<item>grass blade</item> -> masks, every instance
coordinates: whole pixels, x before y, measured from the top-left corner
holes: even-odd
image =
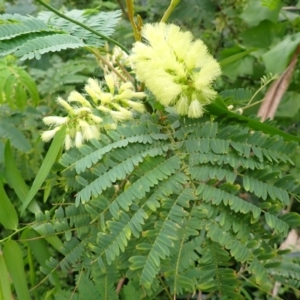
[[[22,206],[21,213],[22,214],[31,202],[34,197],[41,187],[48,175],[53,165],[56,160],[59,153],[62,147],[64,140],[65,134],[65,130],[63,129],[56,134],[49,149],[37,174],[30,190]]]
[[[17,229],[19,221],[18,220],[18,216],[14,206],[11,202],[7,195],[5,191],[2,183],[0,181],[0,208],[1,206],[0,213],[0,222],[6,229],[15,230]]]
[[[10,280],[9,275],[1,250],[0,251],[0,275],[1,273],[0,280],[0,298],[1,296],[3,297],[0,299],[6,300],[10,300],[14,298],[12,298]]]
[[[10,141],[6,142],[4,155],[5,161],[6,176],[9,184],[13,189],[20,200],[22,203],[25,200],[27,195],[28,195],[29,189],[22,177],[18,169],[14,159],[12,153],[10,145]],[[32,213],[36,213],[41,210],[40,209],[39,205],[35,202],[37,201],[32,201],[29,206],[28,208]]]
[[[26,275],[24,270],[23,255],[19,245],[16,241],[8,240],[5,244],[3,249],[4,259],[6,265],[13,283],[18,299],[27,300],[31,300],[29,290],[27,284]]]

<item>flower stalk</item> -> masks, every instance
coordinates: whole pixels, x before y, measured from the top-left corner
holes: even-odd
[[[169,6],[165,12],[161,20],[161,22],[166,22],[171,14],[172,14],[173,11],[180,2],[182,0],[171,0],[171,2]]]

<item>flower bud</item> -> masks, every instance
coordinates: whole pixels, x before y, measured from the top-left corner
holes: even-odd
[[[68,99],[69,102],[77,102],[83,105],[83,106],[90,107],[91,107],[91,105],[81,94],[76,91],[72,91],[69,96]]]
[[[93,138],[98,139],[100,138],[100,132],[97,126],[95,125],[91,125],[90,128],[93,134]]]
[[[79,119],[78,124],[83,131],[86,127],[89,127],[89,125],[86,121],[82,120],[80,120]]]
[[[75,115],[90,114],[92,112],[91,109],[92,108],[86,107],[81,107],[79,108],[74,108],[74,113]]]
[[[45,131],[44,131],[41,136],[42,140],[45,142],[46,142],[50,141],[61,128],[62,127],[57,127],[51,130]]]
[[[73,142],[69,133],[67,133],[65,137],[64,146],[65,144],[65,149],[68,150],[73,146]]]
[[[85,85],[85,90],[93,100],[95,104],[96,103],[97,103],[101,96],[103,92],[102,91],[100,86],[96,80],[91,78],[88,79],[88,84]]]
[[[56,101],[57,103],[63,107],[69,112],[71,113],[73,110],[73,109],[65,100],[60,97],[58,97]]]
[[[83,139],[86,140],[90,140],[94,138],[95,138],[95,136],[91,128],[91,126],[88,126],[84,128],[82,132],[83,136]]]
[[[145,112],[145,108],[144,104],[137,102],[129,100],[126,100],[126,102],[124,101],[125,103],[133,109],[138,112],[143,113]]]
[[[79,131],[77,131],[75,137],[75,146],[78,148],[82,146],[83,141],[83,137],[81,132]]]
[[[133,98],[133,96],[134,92],[130,90],[126,89],[128,90],[125,90],[120,94],[116,96],[115,97],[116,100],[129,99]]]
[[[99,95],[97,95],[97,94],[90,86],[86,85],[84,89],[85,89],[85,90],[92,99],[95,104],[97,103],[99,99]]]
[[[134,88],[134,87],[132,83],[128,81],[129,82],[122,83],[119,89],[119,92],[122,92],[126,90],[132,90],[133,92]]]
[[[104,120],[100,117],[93,114],[92,114],[89,116],[92,121],[98,124],[102,123],[103,121]]]
[[[132,114],[131,112],[127,110],[119,111],[115,111],[111,110],[110,113],[113,119],[118,120],[123,120],[132,119]]]
[[[117,126],[115,123],[111,123],[109,124],[105,124],[104,127],[106,130],[114,130],[118,127]]]
[[[43,118],[43,122],[47,125],[52,125],[57,126],[62,125],[67,123],[69,119],[68,117],[51,116],[48,116]]]
[[[110,111],[110,109],[102,105],[100,105],[96,108],[99,110],[105,113],[109,113]]]
[[[203,114],[203,108],[199,101],[196,99],[191,102],[191,103],[188,110],[188,117],[193,118],[198,118],[202,116]]]
[[[104,76],[105,80],[111,94],[114,94],[114,90],[115,82],[114,77],[112,73],[109,74]]]
[[[188,98],[184,95],[182,95],[176,104],[175,108],[177,113],[180,115],[187,115],[188,112],[189,102]]]
[[[102,93],[100,99],[103,104],[110,103],[112,102],[114,97],[113,96],[111,93]]]

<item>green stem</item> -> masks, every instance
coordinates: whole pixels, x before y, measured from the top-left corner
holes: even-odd
[[[271,82],[274,80],[276,80],[278,77],[276,73],[274,76],[273,76],[263,84],[261,86],[254,94],[249,101],[247,105],[248,106],[250,105],[255,98],[258,93],[266,86]]]
[[[271,298],[274,299],[282,300],[283,299],[277,296],[272,296],[273,295],[268,291],[264,289],[264,288],[257,284],[252,281],[249,280],[249,279],[242,275],[239,276],[244,279],[247,283],[249,283],[250,286],[254,286],[255,287],[259,290],[268,295],[271,296],[273,297]]]
[[[51,6],[47,4],[41,0],[35,0],[39,3],[54,13],[62,18],[67,20],[79,26],[96,35],[104,40],[105,40],[114,44],[121,48],[121,49],[127,53],[129,53],[129,51],[117,41],[104,35],[100,33],[80,22],[68,17]]]
[[[257,105],[263,102],[264,99],[257,101],[253,103],[247,105],[243,107],[240,108],[243,110],[244,110]],[[235,112],[237,111],[236,109]]]
[[[10,235],[6,236],[2,239],[0,240],[0,244],[6,241],[11,239],[14,235],[18,234],[30,226],[30,224],[24,227],[19,229],[17,229],[12,233]]]
[[[127,14],[129,19],[132,26],[133,31],[134,35],[136,41],[141,41],[141,35],[136,24],[134,20],[134,5],[133,0],[126,0]]]
[[[171,0],[171,2],[169,6],[165,12],[161,20],[161,22],[166,22],[169,17],[173,11],[180,2],[182,0]]]
[[[126,69],[118,60],[117,63],[117,64],[119,68],[120,68],[130,81],[134,84],[135,82],[135,80]]]
[[[174,299],[170,293],[167,286],[166,285],[160,276],[158,278],[162,285],[162,286],[166,293],[169,299],[172,300]]]
[[[243,124],[243,125],[255,130],[261,131],[272,136],[274,135],[278,135],[282,137],[287,141],[293,141],[300,142],[300,137],[299,137],[289,134],[270,125],[251,118],[243,115],[239,115],[229,110],[221,104],[219,103],[214,102],[206,106],[207,111],[212,115],[214,115],[221,118],[226,118],[237,123],[239,123]]]

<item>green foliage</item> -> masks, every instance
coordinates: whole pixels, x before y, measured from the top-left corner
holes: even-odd
[[[274,236],[287,233],[289,226],[299,224],[299,214],[289,217],[281,215],[280,210],[289,203],[288,193],[300,192],[299,183],[281,171],[281,166],[291,162],[286,153],[293,151],[295,145],[286,143],[279,137],[271,137],[257,132],[249,133],[247,129],[236,126],[223,125],[203,119],[193,121],[170,118],[159,126],[157,118],[145,115],[141,120],[102,134],[100,142],[96,141],[65,153],[60,162],[66,168],[64,172],[66,190],[76,191],[75,204],[58,208],[52,221],[43,225],[45,235],[64,232],[67,240],[63,250],[64,260],[51,259],[48,264],[53,271],[59,266],[66,271],[79,265],[90,266],[97,271],[89,276],[92,293],[94,284],[103,284],[101,279],[115,265],[119,266],[117,272],[108,282],[116,282],[122,273],[137,290],[141,284],[145,290],[141,298],[148,299],[146,295],[153,295],[161,288],[157,279],[163,280],[172,295],[179,295],[199,289],[205,292],[214,291],[235,299],[242,283],[239,272],[253,276],[253,280],[267,290],[271,288],[272,272],[268,270],[268,264],[280,261],[280,255],[269,245]],[[103,299],[112,299],[117,296],[111,296]],[[82,289],[88,283],[82,282]],[[290,279],[297,280],[290,274]],[[113,290],[108,285],[107,290]]]
[[[18,222],[18,216],[16,211],[5,191],[2,184],[0,184],[0,200],[1,208],[0,219],[0,223],[5,227],[3,228],[14,230],[17,228]]]
[[[0,137],[3,139],[9,139],[14,147],[23,152],[28,152],[31,148],[30,144],[22,132],[18,129],[12,125],[5,121],[1,121],[3,122],[0,122]]]
[[[0,56],[2,56],[14,53],[20,60],[33,59],[33,58],[40,59],[44,53],[60,51],[66,49],[73,49],[88,46],[98,47],[104,44],[103,40],[94,34],[71,22],[61,18],[51,13],[40,13],[37,18],[26,16],[5,14],[0,16]],[[104,12],[97,13],[93,12],[87,12],[83,10],[72,10],[64,14],[88,26],[94,30],[100,32],[106,36],[110,36],[113,32],[115,26],[120,17],[120,11]]]
[[[115,130],[103,130],[99,139],[62,153],[64,132],[59,132],[49,149],[39,139],[42,117],[58,111],[53,97],[83,86],[88,77],[101,77],[97,63],[81,50],[91,50],[95,54],[102,54],[103,39],[87,30],[50,12],[39,12],[36,17],[13,14],[0,14],[0,56],[7,56],[0,60],[0,116],[1,210],[0,269],[0,299],[38,299],[190,299],[192,294],[214,299],[258,299],[283,296],[284,300],[291,291],[297,296],[300,285],[298,254],[278,249],[291,228],[298,228],[300,224],[299,205],[293,201],[299,198],[299,149],[296,144],[282,140],[299,140],[299,104],[299,75],[297,71],[277,113],[280,127],[291,135],[278,130],[273,123],[260,123],[257,119],[233,113],[249,107],[249,113],[256,114],[255,107],[264,96],[268,85],[275,77],[267,72],[283,73],[299,43],[300,16],[281,10],[281,2],[276,0],[255,0],[205,1],[182,0],[169,20],[191,30],[209,45],[210,52],[221,60],[224,80],[217,82],[220,97],[209,107],[204,118],[193,120],[178,117],[160,108],[119,124]],[[121,14],[115,1],[94,1],[92,5],[115,11],[78,10],[74,7],[87,8],[83,0],[60,2],[72,9],[63,13],[107,37],[112,35]],[[170,1],[135,1],[135,12],[141,16],[144,23],[159,21]],[[127,47],[133,40],[130,24],[124,17],[115,35]],[[24,4],[21,0],[5,6],[22,13]],[[282,286],[281,290],[274,296],[276,282]],[[21,66],[12,60],[12,55],[23,61]],[[82,49],[56,54],[65,49]],[[38,9],[28,0],[28,7]],[[155,100],[149,96],[150,107]]]
[[[3,248],[3,254],[4,260],[10,275],[11,279],[14,284],[15,288],[18,298],[21,298],[25,300],[29,300],[31,299],[26,279],[24,267],[23,255],[21,249],[19,245],[16,241],[11,240],[6,242]]]
[[[280,2],[280,0],[261,0],[262,7],[263,6],[264,6],[270,9],[271,10],[275,9],[279,6]]]
[[[67,12],[64,15],[70,18],[86,25],[98,32],[99,32],[106,36],[111,36],[114,31],[116,25],[120,18],[121,14],[120,10],[105,12],[97,12],[97,10],[78,10],[74,9]],[[53,27],[57,29],[67,33],[78,38],[83,41],[85,45],[89,46],[98,47],[103,46],[104,42],[97,36],[78,25],[73,23],[58,16],[51,12],[43,12],[38,15],[38,19],[39,19],[46,23],[49,27]]]
[[[23,68],[18,66],[14,64],[13,59],[9,58],[0,60],[0,104],[8,104],[12,108],[17,108],[22,110],[31,102],[34,106],[38,104],[39,100],[39,96],[36,85],[32,78]]]
[[[95,63],[90,58],[84,57],[80,59],[71,60],[71,59],[65,62],[58,56],[52,56],[49,62],[51,67],[45,69],[35,68],[30,68],[30,73],[35,80],[37,81],[40,94],[46,97],[49,97],[58,93],[67,93],[74,89],[78,85],[83,86],[88,79],[87,75],[93,73],[95,69]]]
[[[253,93],[248,89],[238,88],[239,89],[226,90],[222,92],[221,91],[221,96],[226,99],[226,98],[230,98],[230,103],[237,104],[248,102],[252,97]]]
[[[35,129],[41,126],[41,116],[48,110],[41,107],[34,108],[29,106],[22,111],[12,109],[5,105],[0,105],[0,115],[1,119],[0,124],[0,168],[1,173],[6,165],[4,158],[4,149],[7,142],[9,139],[13,152],[13,156],[16,162],[18,168],[21,173],[24,180],[29,180],[34,177],[40,165],[42,159],[41,155],[44,151],[43,144],[39,139],[39,134]]]

